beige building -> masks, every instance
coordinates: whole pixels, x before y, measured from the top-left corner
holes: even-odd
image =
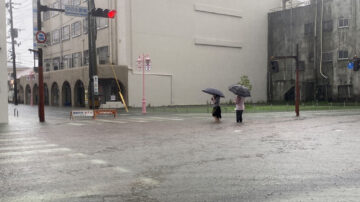
[[[267,15],[270,10],[281,5],[281,0],[263,0],[259,1],[245,0],[228,0],[224,1],[210,0],[106,0],[96,0],[96,7],[105,8],[115,8],[118,12],[116,19],[109,20],[104,18],[98,18],[98,34],[97,41],[99,65],[98,69],[101,103],[106,104],[116,93],[116,87],[110,64],[115,64],[116,73],[122,87],[123,92],[130,106],[141,107],[142,95],[142,71],[137,68],[137,57],[144,53],[149,55],[152,61],[151,70],[146,72],[145,78],[147,103],[152,106],[173,105],[206,104],[210,97],[200,91],[208,87],[218,88],[226,94],[226,102],[234,97],[227,89],[229,85],[237,83],[242,75],[248,76],[253,87],[251,102],[264,102],[267,98],[266,86],[267,62]],[[86,102],[86,92],[88,85],[88,67],[86,23],[86,19],[66,16],[55,12],[51,12],[43,14],[44,24],[43,30],[48,34],[50,40],[44,52],[45,103],[52,105],[61,105],[84,106]],[[24,88],[24,97],[25,103],[30,103],[30,94],[34,91],[33,102],[37,102],[37,87],[36,80],[22,78],[20,87]],[[43,4],[59,8],[67,3],[86,7],[87,2],[83,0],[70,0],[64,1],[46,0]]]
[[[7,67],[6,69],[7,62],[6,55],[7,57],[6,36],[6,29],[4,29],[6,26],[6,20],[5,13],[6,15],[5,4],[5,0],[0,0],[0,27],[3,29],[0,29],[0,113],[0,123],[7,123],[8,121],[8,103],[7,105],[8,100],[8,96],[7,71]]]

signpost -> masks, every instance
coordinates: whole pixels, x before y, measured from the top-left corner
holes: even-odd
[[[98,91],[99,93],[98,88],[98,76],[96,75],[93,76],[94,84],[94,94],[97,95],[98,95]]]
[[[88,8],[84,7],[68,5],[65,5],[65,15],[71,16],[82,17],[87,17],[88,15]]]

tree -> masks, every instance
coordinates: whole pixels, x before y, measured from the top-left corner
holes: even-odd
[[[237,83],[240,85],[242,85],[246,87],[251,91],[252,87],[252,86],[248,77],[249,76],[244,75],[240,77],[240,81]]]

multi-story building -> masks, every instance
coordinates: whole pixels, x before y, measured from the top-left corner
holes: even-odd
[[[5,0],[0,0],[0,27],[3,29],[0,29],[0,112],[1,110],[0,117],[0,123],[7,123],[8,121],[8,107],[7,100],[8,96],[7,95],[8,91],[7,78],[7,70],[6,66],[7,64],[7,60],[6,33],[6,29],[4,29],[6,26],[6,19],[5,12],[6,14],[5,5]]]
[[[113,63],[126,101],[132,106],[141,106],[142,96],[142,73],[137,67],[138,56],[144,53],[149,55],[152,60],[152,69],[145,74],[146,103],[152,106],[171,105],[204,104],[209,100],[209,96],[200,91],[205,88],[213,87],[224,91],[228,101],[233,95],[227,90],[228,86],[238,82],[243,75],[248,76],[253,87],[251,100],[255,102],[266,101],[267,34],[268,26],[267,15],[270,9],[281,5],[280,0],[266,0],[260,1],[244,0],[212,1],[198,0],[154,0],[150,1],[138,0],[96,0],[96,7],[115,9],[119,12],[115,19],[110,20],[103,18],[98,18],[97,53],[100,97],[103,104],[107,102],[113,95],[117,95],[117,88],[111,68]],[[89,82],[88,73],[88,59],[87,24],[85,18],[71,17],[55,12],[43,13],[43,29],[47,34],[49,39],[48,44],[44,51],[44,61],[45,103],[51,105],[61,105],[84,106]],[[34,92],[33,98],[36,104],[37,98],[37,80],[22,78],[20,88],[24,88],[25,103],[30,103],[30,93]],[[67,4],[87,6],[87,2],[83,0],[45,0],[41,3],[56,8],[60,8]]]
[[[302,62],[300,75],[301,97],[302,101],[315,100],[358,100],[360,97],[360,87],[359,73],[348,68],[348,64],[352,61],[353,57],[360,54],[359,50],[360,44],[359,37],[360,16],[358,11],[360,7],[360,0],[312,0],[308,5],[275,12],[269,14],[269,56],[284,56],[296,54],[296,45],[299,45],[299,57]],[[293,100],[294,96],[295,76],[295,62],[290,60],[279,60],[279,71],[269,71],[269,78],[268,95],[271,100]]]

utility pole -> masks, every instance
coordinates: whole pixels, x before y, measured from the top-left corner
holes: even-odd
[[[95,100],[94,81],[94,76],[97,75],[97,68],[96,41],[97,35],[96,18],[92,15],[91,11],[95,8],[95,4],[94,0],[88,0],[88,8],[89,12],[88,17],[88,40],[89,68],[89,80],[88,95],[91,99],[91,106],[88,106],[95,110]]]
[[[10,0],[9,3],[10,22],[11,28],[10,32],[11,38],[12,50],[12,54],[13,70],[14,88],[14,104],[17,105],[18,105],[17,92],[17,84],[16,63],[15,45],[14,37],[15,39],[15,31],[13,27],[13,10],[12,12],[13,5],[12,0]]]
[[[38,102],[39,118],[40,122],[45,122],[44,107],[44,91],[43,72],[43,57],[42,48],[38,47],[38,72],[39,94],[39,104]],[[37,30],[40,31],[41,31],[42,27],[41,16],[42,7],[40,1],[41,0],[37,0]]]

